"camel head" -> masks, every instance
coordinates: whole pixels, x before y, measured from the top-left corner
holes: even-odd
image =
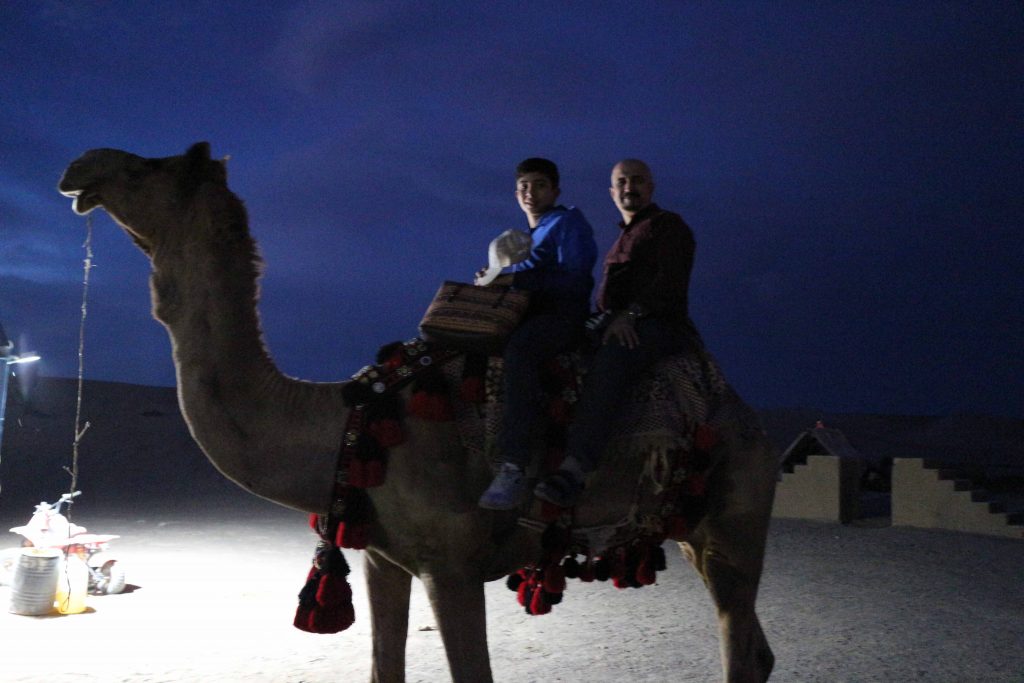
[[[125,229],[142,250],[150,255],[183,220],[196,195],[207,182],[226,189],[226,170],[224,162],[210,159],[209,143],[201,142],[193,145],[183,155],[160,158],[145,158],[119,150],[106,148],[90,150],[69,165],[59,183],[58,189],[63,194],[74,198],[73,208],[76,213],[85,215],[99,206],[105,209],[112,218]]]

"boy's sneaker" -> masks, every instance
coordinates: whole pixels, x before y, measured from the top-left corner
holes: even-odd
[[[534,494],[537,498],[563,508],[570,508],[574,506],[584,489],[584,482],[580,475],[566,469],[561,469],[547,477],[535,488]]]
[[[479,500],[479,506],[486,509],[497,510],[508,510],[517,508],[522,504],[526,491],[526,478],[522,469],[512,463],[503,463],[494,479],[489,487],[483,494]]]

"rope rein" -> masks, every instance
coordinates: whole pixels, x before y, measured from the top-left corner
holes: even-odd
[[[70,469],[65,467],[71,478],[70,483],[69,494],[73,494],[77,489],[79,470],[79,446],[82,438],[91,425],[88,421],[81,425],[81,411],[83,391],[84,365],[84,346],[85,324],[87,316],[87,307],[90,271],[93,267],[92,236],[92,213],[86,215],[87,234],[83,246],[85,250],[82,300],[79,332],[77,388],[75,421],[74,426],[74,439],[72,449],[72,461]],[[66,511],[66,516],[70,523],[72,516],[73,501],[69,501]]]

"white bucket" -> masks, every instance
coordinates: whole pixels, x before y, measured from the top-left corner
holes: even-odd
[[[12,582],[9,611],[16,614],[33,616],[49,614],[53,609],[62,554],[58,549],[27,548],[22,552],[15,570]]]

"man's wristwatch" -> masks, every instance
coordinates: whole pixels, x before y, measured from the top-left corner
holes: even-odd
[[[644,313],[642,308],[639,304],[631,304],[628,308],[623,311],[623,314],[627,316],[634,321],[635,321],[643,317]]]

